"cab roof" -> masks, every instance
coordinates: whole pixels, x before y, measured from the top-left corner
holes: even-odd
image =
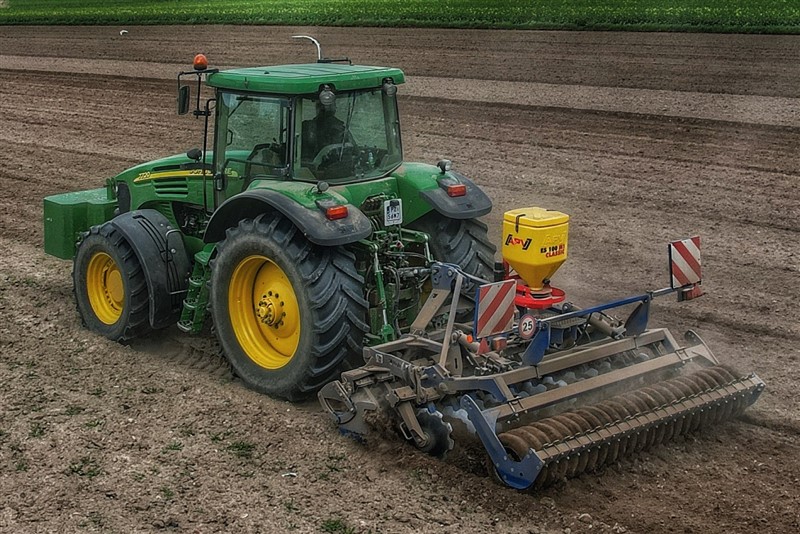
[[[218,88],[245,91],[284,94],[308,94],[317,93],[323,84],[332,85],[336,91],[342,91],[380,87],[386,78],[391,78],[396,85],[404,82],[404,74],[400,69],[394,68],[333,63],[313,63],[304,64],[241,68],[222,71],[208,75],[207,80],[208,85]]]

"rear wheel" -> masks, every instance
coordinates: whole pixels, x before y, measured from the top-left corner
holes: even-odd
[[[361,353],[363,337],[368,328],[364,322],[366,303],[362,295],[363,280],[354,268],[354,255],[340,248],[322,247],[311,244],[291,222],[279,215],[270,214],[242,221],[227,232],[226,239],[217,245],[217,256],[212,263],[211,300],[212,312],[218,338],[234,370],[247,386],[260,392],[293,400],[301,399],[313,393],[343,370],[343,364],[363,364]]]
[[[494,281],[494,267],[496,247],[488,238],[488,228],[484,223],[476,219],[451,219],[435,211],[432,211],[409,225],[409,228],[427,233],[430,238],[429,244],[433,257],[438,261],[459,265],[465,272],[489,281]],[[474,284],[466,280],[462,290],[462,297],[474,306]],[[471,320],[471,311],[460,314],[459,320]]]
[[[74,260],[73,276],[75,296],[78,310],[83,321],[89,329],[115,341],[124,341],[141,335],[151,329],[148,321],[149,303],[147,286],[143,270],[133,250],[124,237],[110,223],[92,228],[78,246]]]

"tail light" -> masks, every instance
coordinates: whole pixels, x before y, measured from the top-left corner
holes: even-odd
[[[447,185],[446,190],[448,196],[453,197],[458,197],[466,195],[466,184],[450,184],[452,185]]]
[[[347,206],[341,205],[334,206],[326,207],[325,212],[326,218],[329,220],[336,220],[346,218],[348,215],[348,210]]]
[[[466,184],[459,182],[456,178],[449,176],[443,176],[437,180],[439,187],[445,191],[449,197],[458,197],[465,196],[467,192]]]

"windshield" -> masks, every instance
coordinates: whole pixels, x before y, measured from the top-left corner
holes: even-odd
[[[333,181],[365,180],[385,175],[402,162],[402,153],[395,97],[386,94],[379,89],[337,94],[334,104],[324,107],[316,97],[312,98],[306,97],[301,99],[302,118],[299,178]]]
[[[231,93],[222,93],[218,107],[218,132],[226,134],[217,137],[217,153],[226,155],[216,161],[230,178],[242,177],[248,179],[258,175],[279,176],[285,174],[287,167],[287,145],[288,99]]]

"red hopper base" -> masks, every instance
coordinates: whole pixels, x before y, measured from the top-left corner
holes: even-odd
[[[518,277],[511,276],[517,280],[515,303],[517,306],[529,309],[545,309],[550,307],[565,300],[565,292],[557,288],[549,286],[545,286],[542,290],[534,291]]]

